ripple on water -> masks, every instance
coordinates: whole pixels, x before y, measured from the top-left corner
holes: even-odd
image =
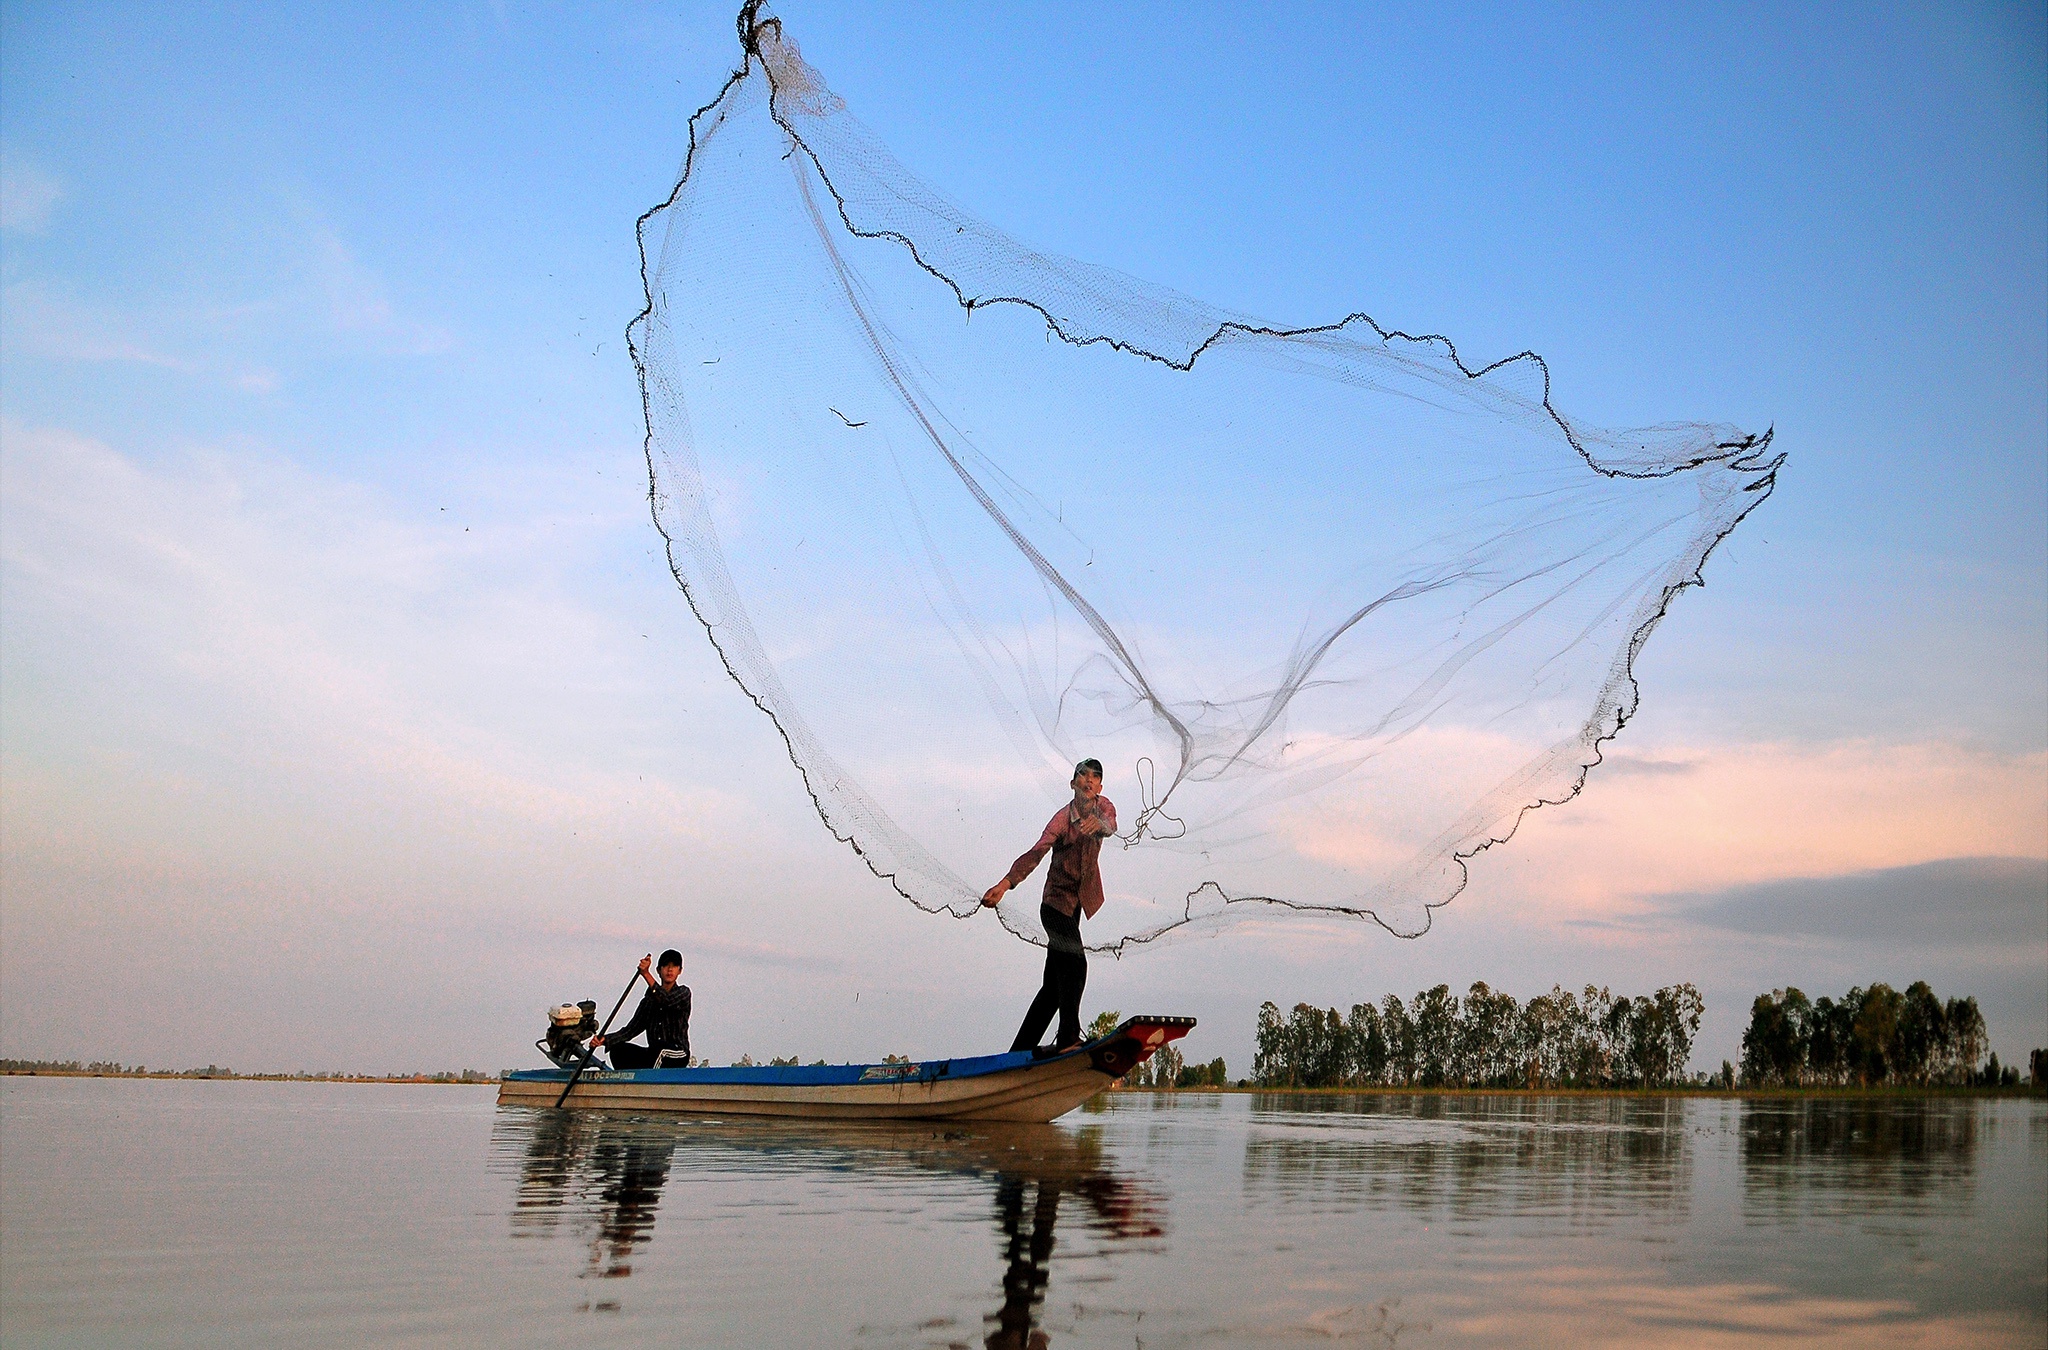
[[[1688,1343],[2041,1343],[2048,1320],[2048,1102],[1956,1099],[1860,1101],[1372,1094],[1116,1094],[1049,1127],[826,1126],[494,1107],[488,1091],[450,1087],[9,1079],[0,1085],[0,1263],[7,1344],[265,1345],[292,1342],[589,1344],[987,1346],[1319,1344]]]

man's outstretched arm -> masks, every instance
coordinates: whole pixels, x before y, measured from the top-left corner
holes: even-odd
[[[1065,820],[1066,808],[1062,809],[1047,825],[1037,843],[1029,850],[1018,857],[1005,877],[982,896],[983,907],[992,907],[998,904],[1006,892],[1028,876],[1056,843]]]

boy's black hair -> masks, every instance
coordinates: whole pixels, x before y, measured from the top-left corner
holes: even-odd
[[[657,968],[673,965],[679,967],[683,965],[683,957],[678,950],[671,948],[662,952],[657,963]]]

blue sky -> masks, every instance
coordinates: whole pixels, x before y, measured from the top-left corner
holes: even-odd
[[[986,930],[907,913],[821,835],[765,725],[717,670],[659,564],[641,493],[638,397],[620,333],[640,301],[631,222],[671,184],[693,112],[738,59],[730,14],[720,7],[65,7],[0,5],[0,466],[6,469],[0,704],[5,1051],[296,1066],[516,1063],[539,1004],[595,993],[662,933],[687,934],[714,1053],[872,1055],[1002,1041],[1033,982],[1031,953]],[[1386,326],[1448,334],[1471,359],[1541,351],[1566,411],[1614,427],[1688,416],[1775,429],[1789,460],[1776,495],[1714,558],[1639,665],[1646,707],[1621,750],[1676,770],[1617,777],[1526,837],[1416,944],[1351,930],[1309,943],[1276,928],[1097,968],[1089,1006],[1180,1005],[1202,987],[1205,1047],[1242,1060],[1258,1000],[1330,1002],[1481,978],[1525,996],[1549,985],[1699,979],[1713,1007],[1700,1056],[1732,1054],[1740,1003],[1787,978],[1828,993],[1877,977],[2002,998],[1992,1033],[2005,1056],[2048,1038],[2047,920],[1942,949],[1913,924],[1883,942],[1895,885],[1871,883],[1872,932],[1791,938],[1685,926],[1700,895],[1987,856],[2048,857],[2048,61],[2040,6],[1695,13],[1681,8],[1445,13],[1439,8],[866,8],[788,5],[780,11],[807,58],[910,169],[1017,238],[1288,323],[1364,309]],[[229,1000],[263,1033],[76,1009],[62,995],[82,961],[130,965],[158,1007],[192,1011]],[[1966,867],[1943,903],[2027,913]]]

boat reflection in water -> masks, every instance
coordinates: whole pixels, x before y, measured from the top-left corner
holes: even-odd
[[[494,1164],[516,1239],[502,1298],[524,1341],[579,1345],[650,1337],[696,1346],[796,1344],[1022,1350],[1047,1345],[1594,1344],[2047,1344],[2048,1108],[2034,1101],[1442,1094],[1122,1093],[1049,1127],[705,1121],[665,1115],[500,1107],[494,1119]],[[576,1308],[618,1319],[597,1328]]]
[[[759,1225],[796,1217],[818,1226],[817,1243],[835,1274],[872,1259],[888,1243],[873,1218],[935,1210],[945,1219],[994,1224],[997,1261],[980,1297],[1000,1300],[982,1319],[981,1343],[1002,1350],[1050,1345],[1041,1323],[1057,1244],[1085,1240],[1095,1249],[1154,1243],[1166,1237],[1163,1202],[1150,1187],[1113,1169],[1103,1154],[1098,1129],[1033,1125],[866,1124],[684,1120],[659,1115],[501,1107],[494,1126],[494,1167],[516,1170],[517,1188],[510,1219],[513,1237],[575,1238],[584,1279],[624,1280],[647,1253],[668,1188],[674,1259],[697,1242],[749,1240],[729,1225],[745,1216]],[[958,1344],[959,1318],[930,1316],[896,1325],[862,1327],[864,1339]],[[583,1298],[582,1311],[616,1314],[621,1302],[616,1290]],[[857,1204],[838,1204],[829,1193],[835,1184],[857,1187]],[[866,1220],[850,1230],[831,1228],[849,1209]],[[722,1183],[740,1186],[744,1197],[721,1198]]]

